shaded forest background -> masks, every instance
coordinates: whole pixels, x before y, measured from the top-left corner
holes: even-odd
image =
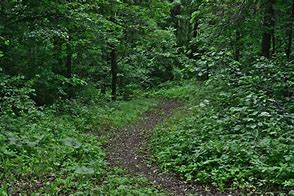
[[[15,77],[14,79],[33,88],[35,92],[31,96],[38,105],[51,104],[60,99],[72,98],[87,86],[93,86],[103,94],[107,94],[111,89],[114,100],[117,95],[125,99],[138,89],[153,87],[165,81],[195,78],[208,79],[215,71],[227,68],[226,62],[219,62],[225,58],[231,58],[243,64],[243,69],[250,69],[250,65],[259,57],[276,58],[286,61],[291,59],[293,38],[293,1],[231,1],[219,2],[182,0],[170,2],[166,1],[39,1],[1,1],[1,68],[3,77],[6,75]],[[214,58],[223,58],[219,60]]]

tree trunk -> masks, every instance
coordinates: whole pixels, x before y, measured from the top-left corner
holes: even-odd
[[[197,39],[199,28],[199,22],[197,19],[192,26],[192,37],[191,41],[193,39]],[[190,43],[192,44],[189,44],[191,52],[189,55],[189,57],[193,59],[194,57],[195,59],[195,52],[196,54],[198,50],[198,46],[195,42],[194,40],[193,42]]]
[[[67,78],[71,78],[72,76],[72,50],[70,44],[70,40],[69,38],[67,45],[67,49],[66,64],[66,76]]]
[[[276,50],[276,43],[275,30],[273,30],[272,39],[272,54],[271,52],[272,55],[275,54]]]
[[[117,52],[115,47],[114,45],[111,49],[111,68],[112,84],[112,99],[114,102],[117,98]]]
[[[60,68],[62,67],[63,61],[63,60],[61,56],[62,52],[62,41],[59,37],[55,36],[54,35],[53,42],[53,57],[56,61],[56,63],[54,67],[53,68],[54,71],[59,74],[63,74],[63,73]]]
[[[70,53],[67,54],[66,67],[66,76],[67,78],[71,78],[72,76],[72,54]]]
[[[261,52],[262,56],[267,57],[265,58],[270,58],[271,54],[270,53],[272,37],[273,37],[274,29],[275,14],[274,7],[275,0],[268,0],[265,4],[265,10],[264,14],[263,25],[264,30],[262,37],[262,48]]]
[[[196,20],[193,25],[192,30],[192,38],[197,38],[198,34],[199,26],[199,22],[200,21]]]
[[[240,29],[236,30],[235,39],[235,52],[234,56],[236,61],[239,61],[241,57],[241,40],[242,34],[240,30],[238,30]]]
[[[176,30],[175,34],[177,39],[177,42],[180,43],[179,41],[180,39],[181,31],[180,20],[177,16],[181,14],[182,10],[182,8],[180,4],[178,5],[177,5],[170,10],[171,22],[173,26]]]
[[[72,49],[70,44],[70,40],[69,38],[66,48],[67,46],[66,51],[67,49],[66,54],[66,77],[68,78],[72,78]],[[67,87],[68,88],[67,91],[67,98],[70,99],[73,97],[74,91],[73,86],[70,84],[68,84]]]
[[[291,11],[291,15],[289,24],[287,28],[287,35],[288,39],[287,41],[286,54],[289,61],[291,58],[292,47],[293,33],[293,26],[294,22],[293,24],[294,18],[294,3],[293,1]]]
[[[104,81],[102,81],[101,86],[101,94],[105,95],[106,93],[106,85]]]

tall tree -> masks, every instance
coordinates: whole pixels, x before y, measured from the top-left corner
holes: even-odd
[[[261,52],[262,56],[267,57],[265,58],[270,58],[271,54],[271,41],[273,40],[274,36],[275,17],[275,12],[274,8],[275,0],[266,0],[264,3],[264,9],[263,28],[262,41],[261,48]]]
[[[292,3],[291,9],[289,9],[290,14],[289,21],[287,26],[287,30],[286,35],[287,33],[287,37],[286,54],[289,61],[291,57],[292,47],[293,34],[294,16],[294,0]]]
[[[118,67],[117,60],[117,50],[115,46],[112,46],[111,48],[111,52],[110,56],[111,60],[111,72],[112,82],[111,86],[112,94],[111,92],[112,96],[112,100],[115,101],[117,98],[117,71]]]

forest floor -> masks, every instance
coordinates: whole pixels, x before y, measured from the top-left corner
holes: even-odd
[[[162,172],[159,167],[150,160],[152,160],[151,153],[148,147],[149,137],[152,133],[152,130],[158,125],[162,123],[172,115],[176,109],[180,109],[184,105],[182,102],[170,100],[161,100],[157,107],[143,114],[141,119],[125,128],[118,130],[105,146],[107,154],[107,158],[110,165],[115,167],[119,167],[126,170],[129,175],[144,177],[151,181],[155,185],[167,192],[168,194],[180,196],[181,195],[232,195],[232,193],[219,193],[214,189],[206,186],[186,184],[179,176],[169,172]]]

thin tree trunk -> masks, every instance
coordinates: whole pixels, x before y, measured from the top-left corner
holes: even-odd
[[[293,1],[291,11],[291,15],[289,25],[286,26],[288,26],[287,33],[288,40],[287,43],[286,54],[289,61],[291,58],[292,47],[293,33],[293,26],[294,22],[293,24],[294,18],[294,3]]]
[[[70,44],[70,40],[72,39],[69,39],[67,45],[67,49],[66,64],[66,76],[67,78],[71,78],[72,76],[72,50]]]
[[[114,102],[117,98],[117,52],[115,47],[114,45],[111,49],[111,67],[112,83],[112,99]]]
[[[192,39],[197,39],[199,27],[199,21],[196,20],[192,27]],[[191,58],[195,58],[194,54],[197,53],[198,49],[198,45],[194,42],[193,41],[190,45],[191,53],[189,56]]]
[[[67,49],[66,53],[67,51],[66,58],[66,77],[68,78],[72,78],[72,49],[70,44],[70,40],[72,39],[69,39],[66,48],[67,46],[66,51]],[[68,84],[67,87],[68,87],[67,91],[67,95],[68,99],[72,98],[74,93],[73,88],[74,87],[70,84]]]
[[[275,14],[274,7],[275,0],[268,0],[265,4],[265,10],[263,23],[264,31],[262,37],[262,46],[261,52],[262,56],[267,57],[265,58],[270,58],[271,54],[270,53],[272,37],[273,37],[274,27]]]
[[[272,51],[271,55],[274,55],[276,51],[276,42],[275,31],[274,29],[273,29],[272,33],[273,31],[272,36]]]
[[[235,54],[234,56],[236,61],[239,61],[241,57],[241,40],[242,34],[240,30],[239,29],[237,30],[236,31],[235,39],[236,37],[235,44]]]
[[[196,20],[192,28],[192,38],[197,38],[198,34],[199,26],[199,22],[200,21]]]
[[[61,67],[63,63],[63,59],[61,58],[62,50],[62,43],[61,39],[56,36],[53,39],[53,57],[56,61],[57,65],[56,63],[53,69],[56,72],[60,74],[62,74],[61,70],[60,72],[60,67]]]
[[[106,93],[106,85],[104,81],[102,81],[101,86],[101,94],[105,95]]]

